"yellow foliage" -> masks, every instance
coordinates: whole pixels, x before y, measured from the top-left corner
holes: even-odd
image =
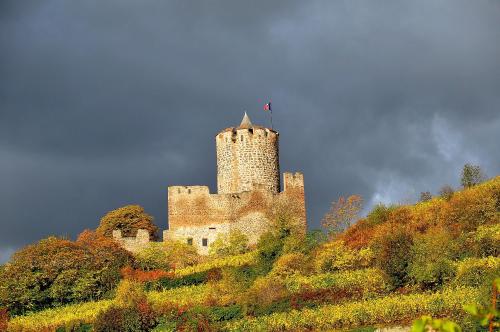
[[[463,304],[474,303],[479,294],[476,289],[468,288],[459,288],[431,294],[395,295],[376,299],[353,302],[337,305],[328,305],[315,309],[293,310],[289,312],[273,314],[256,318],[247,318],[226,324],[226,330],[231,331],[283,331],[344,329],[375,324],[389,324],[415,318],[424,315],[442,316],[454,312],[461,312]]]
[[[344,241],[333,241],[327,243],[320,247],[316,253],[314,260],[314,267],[317,272],[329,272],[367,267],[371,265],[374,258],[374,254],[370,248],[364,248],[358,251],[351,249],[344,245]]]
[[[284,277],[295,274],[302,274],[308,272],[310,269],[310,264],[309,260],[307,256],[301,253],[288,253],[290,254],[285,254],[278,258],[274,265],[272,270],[270,273],[277,276]]]
[[[306,289],[311,289],[315,290],[326,289],[342,291],[361,290],[365,295],[374,294],[379,294],[384,293],[387,289],[387,284],[386,277],[380,269],[373,268],[359,270],[330,273],[318,274],[307,276],[296,275],[288,277],[285,281],[286,286],[289,291],[293,293],[299,293]]]
[[[15,317],[9,321],[8,331],[15,332],[36,332],[44,330],[54,330],[60,326],[64,326],[69,330],[73,327],[81,323],[88,323],[93,322],[98,315],[109,308],[114,302],[110,300],[101,300],[103,301],[90,302],[65,306],[52,309],[47,309],[36,313]]]
[[[115,302],[116,305],[122,307],[132,307],[136,306],[139,302],[144,301],[147,299],[141,283],[125,279],[119,283],[116,291]]]
[[[224,258],[214,259],[207,262],[188,267],[181,269],[175,271],[175,277],[181,277],[189,275],[196,273],[205,272],[216,268],[231,267],[235,267],[247,265],[252,265],[256,263],[257,256],[257,252],[254,251],[240,255],[226,257]]]

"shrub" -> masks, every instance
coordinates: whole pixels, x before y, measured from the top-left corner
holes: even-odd
[[[151,243],[145,248],[141,250],[136,254],[137,265],[144,270],[150,270],[161,269],[165,270],[176,269],[180,269],[197,264],[202,260],[193,246],[177,241],[164,241],[166,242]]]
[[[248,291],[247,291],[243,300],[246,314],[255,315],[259,315],[267,311],[273,311],[273,305],[283,300],[287,300],[289,293],[286,288],[282,278],[271,276],[258,277]],[[290,308],[289,302],[286,308]]]
[[[456,274],[452,281],[452,285],[462,286],[479,287],[483,286],[489,288],[493,280],[500,275],[500,257],[487,257],[482,259],[468,258],[455,264],[456,270]]]
[[[135,307],[140,302],[144,302],[147,300],[146,295],[141,284],[135,281],[127,280],[122,280],[118,286],[116,292],[115,300],[115,304],[120,307]]]
[[[357,250],[353,250],[345,246],[343,241],[332,241],[323,245],[317,249],[314,259],[314,266],[317,272],[332,272],[336,271],[367,267],[372,264],[374,257],[372,250],[368,248]]]
[[[98,315],[93,325],[93,330],[96,332],[125,332],[147,331],[142,329],[140,319],[140,315],[137,309],[133,307],[122,307],[112,306],[107,310]]]
[[[219,234],[217,238],[211,245],[209,249],[210,255],[217,257],[226,257],[228,256],[242,254],[248,251],[248,237],[240,231],[236,230],[237,231],[232,231],[228,234]]]
[[[129,237],[136,236],[138,228],[148,230],[151,240],[156,240],[158,237],[158,227],[153,222],[153,217],[148,214],[144,211],[144,208],[138,205],[127,205],[109,212],[101,218],[100,223],[96,230],[99,235],[111,238],[113,230],[121,230],[124,237]]]
[[[379,228],[379,233],[373,241],[373,246],[375,254],[375,261],[377,266],[388,275],[394,287],[399,287],[409,280],[408,273],[408,266],[410,262],[410,254],[413,241],[412,236],[404,226],[399,226],[391,223],[380,229]]]
[[[309,272],[311,269],[310,259],[302,253],[291,253],[280,256],[275,262],[273,268],[270,273],[277,276],[284,277],[295,274],[303,274]]]
[[[380,204],[375,205],[373,209],[369,212],[366,218],[366,222],[370,225],[373,226],[381,224],[386,222],[389,218],[391,212],[395,210],[398,206],[392,205],[387,206],[382,203],[378,203]]]
[[[440,228],[433,228],[427,233],[416,237],[410,251],[411,259],[408,269],[409,276],[424,288],[433,289],[442,285],[452,277],[455,270],[452,261],[458,249],[450,234],[446,229]]]
[[[495,256],[500,256],[500,223],[496,223],[496,224],[480,226],[478,228],[474,234],[474,250],[476,255],[480,257]]]
[[[103,297],[115,287],[119,280],[121,267],[132,262],[132,258],[128,252],[121,248],[111,240],[98,236],[94,232],[85,231],[76,242],[52,237],[42,240],[35,244],[27,246],[14,254],[11,260],[0,273],[0,304],[6,306],[12,314],[21,314],[26,311],[34,311],[55,305],[59,305],[79,301],[98,299]]]
[[[498,207],[500,187],[500,177],[497,178],[480,185],[467,189],[455,194],[449,201],[447,205],[442,209],[440,219],[449,225],[465,231],[475,231],[481,225],[499,223]]]

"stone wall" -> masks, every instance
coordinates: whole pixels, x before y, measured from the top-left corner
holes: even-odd
[[[122,237],[122,233],[121,230],[113,230],[113,239],[117,242],[124,248],[129,251],[135,253],[144,248],[148,246],[150,242],[150,238],[148,230],[142,229],[138,229],[136,237]]]
[[[217,134],[216,139],[217,163],[217,185],[218,193],[222,194],[229,193],[237,193],[254,190],[256,185],[262,185],[269,191],[273,193],[278,193],[280,189],[279,148],[279,133],[268,128],[255,126],[250,128],[229,128]]]
[[[168,206],[169,230],[164,233],[164,239],[175,239],[193,244],[201,254],[206,254],[210,245],[220,233],[227,233],[232,230],[238,229],[248,236],[251,243],[255,243],[262,233],[266,231],[276,207],[284,202],[288,204],[287,209],[294,214],[297,220],[306,228],[306,220],[304,190],[304,181],[302,173],[284,173],[284,191],[277,194],[270,192],[265,185],[255,185],[254,190],[235,194],[210,194],[208,186],[172,186],[168,188]]]

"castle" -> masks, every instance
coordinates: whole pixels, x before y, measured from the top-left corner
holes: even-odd
[[[296,222],[305,230],[306,226],[306,216],[303,173],[283,173],[283,191],[280,191],[279,142],[279,133],[272,129],[252,124],[246,112],[240,125],[224,129],[215,136],[217,159],[217,194],[211,194],[207,186],[168,186],[168,215],[169,229],[163,232],[164,242],[173,239],[195,246],[200,254],[208,254],[209,245],[220,235],[238,229],[249,238],[250,244],[256,243],[262,233],[266,231],[269,223],[279,206],[283,206]],[[122,238],[119,231],[115,231],[114,238],[130,249],[147,244],[148,238]]]

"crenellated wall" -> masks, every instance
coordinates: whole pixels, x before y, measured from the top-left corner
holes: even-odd
[[[246,112],[240,126],[227,128],[216,135],[217,169],[217,193],[211,194],[207,186],[168,186],[168,213],[169,229],[163,232],[163,240],[179,240],[197,247],[199,253],[207,255],[211,243],[213,243],[219,234],[226,234],[234,230],[242,231],[249,239],[250,244],[256,243],[262,234],[267,231],[269,225],[278,212],[289,214],[291,222],[297,223],[306,231],[306,216],[304,186],[304,178],[302,173],[283,173],[283,191],[280,191],[279,133],[272,129],[253,125]],[[120,231],[113,231],[113,237],[128,250],[135,252],[149,244],[149,234],[143,234],[140,229],[136,238],[123,238]]]
[[[150,242],[150,236],[148,230],[144,229],[138,229],[135,237],[122,237],[122,234],[121,230],[113,230],[112,234],[115,241],[119,243],[122,247],[131,252],[135,253],[144,248],[148,246]]]
[[[251,243],[256,243],[262,233],[266,231],[275,206],[280,201],[286,199],[296,217],[305,227],[306,223],[303,174],[299,173],[284,173],[284,188],[283,192],[275,194],[264,185],[255,186],[254,190],[235,194],[210,194],[208,187],[204,186],[172,186],[168,188],[168,202],[169,230],[164,233],[164,239],[175,239],[187,242],[189,238],[201,254],[206,254],[210,245],[220,233],[227,233],[233,230],[238,229],[248,236]]]

